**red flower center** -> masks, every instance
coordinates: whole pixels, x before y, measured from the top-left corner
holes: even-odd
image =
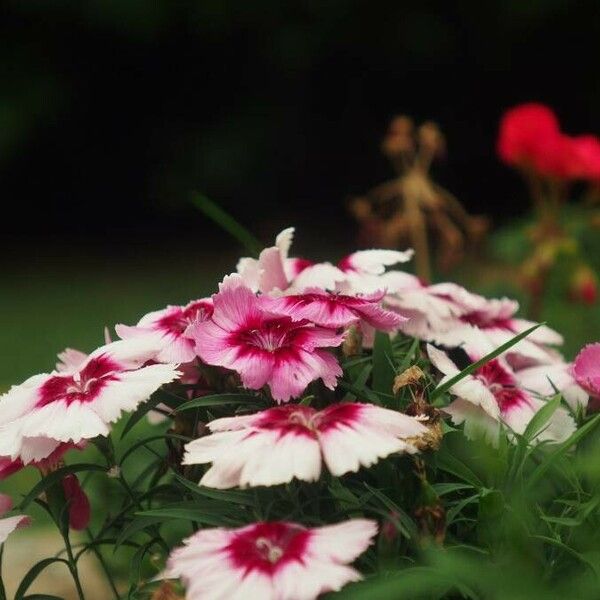
[[[81,371],[72,375],[57,375],[50,378],[42,385],[39,391],[39,399],[35,407],[40,408],[54,402],[65,401],[67,406],[75,402],[92,402],[109,382],[118,380],[118,372],[122,370],[119,364],[115,362],[107,356],[103,355],[90,360]]]
[[[350,426],[358,420],[361,405],[352,403],[340,403],[331,406],[326,409],[319,411],[307,406],[290,405],[272,408],[263,412],[256,426],[264,430],[278,430],[282,436],[288,434],[302,435],[316,438],[318,434],[340,426]]]
[[[236,567],[244,570],[244,575],[257,570],[269,575],[273,574],[287,563],[295,561],[302,563],[311,534],[310,532],[296,525],[278,522],[257,523],[257,524],[235,535],[226,549],[231,560]]]
[[[492,317],[481,311],[475,311],[459,317],[461,321],[475,326],[481,329],[490,329],[494,328],[514,332],[510,318],[504,318]]]
[[[296,329],[292,324],[289,318],[267,320],[258,327],[246,330],[238,334],[239,342],[244,345],[249,345],[264,351],[272,353],[280,349],[293,345]]]
[[[475,376],[486,385],[495,397],[495,399],[502,414],[514,407],[528,402],[526,396],[517,386],[516,381],[512,375],[496,360],[492,360],[476,371]]]
[[[178,308],[160,318],[157,323],[158,328],[177,335],[182,335],[189,325],[199,321],[203,321],[207,319],[212,315],[213,309],[212,305],[208,302],[204,301],[199,301],[193,303],[185,309]]]

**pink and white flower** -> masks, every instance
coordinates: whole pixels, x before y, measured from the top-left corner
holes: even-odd
[[[377,532],[377,524],[372,520],[354,519],[339,524],[312,528],[289,522],[259,522],[237,529],[214,528],[200,530],[184,541],[184,545],[171,553],[164,576],[168,578],[181,578],[186,586],[188,600],[313,600],[323,593],[338,591],[347,583],[361,580],[361,575],[350,564],[368,548]]]
[[[30,521],[29,517],[22,515],[16,515],[12,516],[0,518],[0,543],[1,545],[7,540],[8,536],[18,528],[28,525]],[[12,501],[10,497],[4,494],[0,494],[0,517],[1,517],[11,510],[12,506]]]
[[[545,405],[544,401],[534,397],[519,386],[517,378],[507,363],[500,358],[490,361],[452,386],[449,391],[457,398],[443,410],[449,414],[455,424],[465,423],[465,434],[471,438],[482,435],[496,445],[502,423],[507,425],[510,430],[518,434],[523,434],[528,424],[536,413]],[[566,410],[559,408],[554,414],[547,426],[536,438],[540,441],[561,442],[568,438],[575,430],[575,424]],[[460,372],[450,358],[443,352],[429,345],[428,354],[433,364],[444,376],[440,385]],[[471,360],[476,361],[479,357],[471,356]]]
[[[264,303],[247,287],[239,275],[232,275],[225,278],[218,294],[213,295],[214,313],[210,320],[195,324],[187,331],[196,340],[195,351],[206,364],[229,368],[239,373],[243,385],[250,389],[259,389],[268,384],[275,400],[282,402],[301,395],[309,383],[320,378],[328,388],[333,389],[342,371],[335,357],[322,348],[338,347],[342,342],[343,336],[330,329],[316,326],[306,321],[294,321],[289,317],[274,314],[264,307]]]
[[[42,473],[59,467],[65,454],[70,450],[83,450],[86,445],[85,441],[78,444],[66,443],[61,442],[45,457],[39,460],[30,462],[26,465],[20,458],[13,459],[8,456],[0,456],[0,481],[28,466],[37,467]]]
[[[407,319],[397,313],[386,310],[380,305],[385,292],[376,292],[366,295],[359,295],[353,296],[314,288],[306,290],[303,294],[282,296],[278,298],[273,298],[267,305],[269,309],[278,314],[290,316],[294,321],[307,320],[321,326],[335,329],[344,328],[356,323],[363,322],[378,330],[389,332],[396,330],[401,323]]]
[[[260,254],[258,259],[247,257],[241,258],[237,265],[237,271],[247,286],[254,292],[270,293],[276,290],[283,291],[287,289],[293,280],[305,269],[312,266],[312,262],[306,259],[289,257],[289,252],[294,236],[294,228],[290,227],[278,234],[274,246],[264,249]]]
[[[334,477],[357,471],[361,466],[368,467],[390,454],[417,451],[410,441],[428,431],[418,419],[395,411],[368,404],[356,403],[337,403],[319,411],[309,406],[289,405],[272,408],[252,415],[217,419],[208,424],[212,434],[186,444],[183,464],[200,464],[212,462],[212,466],[201,479],[200,484],[209,487],[220,488],[266,486],[286,483],[295,478],[306,481],[315,481],[320,478],[323,461]]]
[[[577,356],[574,362],[572,371],[574,377],[579,385],[595,398],[600,398],[600,343],[594,343],[584,347]]]
[[[390,274],[385,272],[387,267],[410,260],[413,254],[412,249],[404,252],[392,250],[368,250],[356,252],[342,259],[336,266],[328,262],[314,263],[306,259],[289,257],[289,250],[293,240],[294,228],[287,228],[277,236],[275,246],[264,249],[258,259],[241,258],[237,266],[237,272],[252,291],[266,294],[301,293],[310,288],[335,291],[344,283],[350,293],[371,293],[387,288],[389,284],[394,284],[394,276],[385,281]],[[408,274],[399,274],[401,280],[403,275]]]
[[[536,324],[515,316],[519,306],[517,302],[507,298],[489,299],[469,291],[453,283],[442,283],[429,286],[416,286],[395,292],[386,296],[386,303],[392,308],[403,312],[410,319],[400,326],[403,332],[421,339],[449,347],[462,347],[469,353],[484,355],[484,348],[500,346]],[[521,368],[541,364],[550,364],[556,361],[555,353],[547,347],[563,344],[562,336],[543,324],[527,337],[511,347],[506,356],[511,365]]]
[[[171,382],[179,376],[175,365],[156,364],[142,366],[157,350],[154,340],[135,340],[119,341],[98,348],[76,369],[33,376],[20,385],[14,386],[0,398],[0,455],[21,460],[25,465],[46,458],[63,443],[71,442],[77,444],[84,440],[108,434],[110,424],[117,420],[123,411],[133,410],[162,385]]]
[[[159,336],[160,342],[159,350],[153,358],[156,362],[169,363],[184,363],[192,361],[196,356],[194,349],[194,341],[186,332],[190,325],[207,320],[212,314],[213,308],[211,299],[202,299],[192,301],[184,306],[169,306],[162,310],[151,312],[142,317],[136,326],[128,326],[121,324],[116,325],[115,330],[121,339],[128,339],[141,336]]]
[[[541,397],[553,397],[557,392],[561,394],[571,409],[575,410],[579,407],[584,408],[588,405],[589,396],[585,389],[577,383],[573,374],[573,365],[557,358],[557,361],[551,364],[530,367],[516,371],[514,375],[522,388]]]

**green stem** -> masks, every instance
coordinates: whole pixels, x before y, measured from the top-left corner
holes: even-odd
[[[3,580],[2,573],[2,562],[4,551],[4,544],[0,544],[0,600],[6,600],[6,593]]]
[[[90,548],[97,558],[105,574],[112,591],[116,599],[117,600],[120,598],[118,590],[103,556],[101,551],[93,544]],[[86,531],[90,542],[94,542],[94,538],[89,528]]]
[[[79,577],[77,566],[77,563],[74,557],[69,537],[68,527],[64,531],[60,527],[62,536],[64,541],[68,559],[69,567],[70,571],[76,587],[78,596],[80,600],[85,600],[85,598],[81,583]]]
[[[64,542],[67,556],[68,567],[72,576],[77,592],[79,600],[85,600],[85,598],[79,577],[77,566],[77,562],[74,556],[69,536],[68,507],[61,481],[49,487],[46,492],[46,496],[50,512]]]

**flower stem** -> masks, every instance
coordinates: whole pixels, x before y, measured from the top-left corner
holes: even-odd
[[[64,542],[67,556],[68,567],[74,582],[77,592],[79,600],[85,600],[85,598],[79,576],[77,566],[77,561],[74,557],[69,535],[69,526],[68,507],[61,481],[46,490],[46,496],[49,508],[55,523]]]
[[[107,580],[116,599],[119,600],[120,596],[117,588],[115,582],[114,582],[107,564],[101,551],[95,546],[91,544],[90,550],[94,553],[98,560],[106,576]],[[94,538],[89,528],[86,531],[90,542],[94,542]]]
[[[85,598],[81,583],[79,577],[77,566],[77,563],[74,557],[69,537],[68,527],[63,531],[61,527],[61,532],[65,545],[69,565],[69,569],[71,573],[78,594],[79,600],[85,600]]]

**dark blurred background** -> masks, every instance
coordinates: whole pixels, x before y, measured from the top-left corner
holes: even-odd
[[[331,245],[348,251],[355,243],[356,227],[345,211],[344,201],[390,176],[390,169],[378,148],[390,117],[399,112],[438,122],[448,138],[448,157],[436,167],[436,177],[474,212],[490,214],[497,222],[522,213],[528,204],[526,189],[517,175],[498,162],[494,149],[498,118],[506,107],[526,100],[539,100],[555,107],[567,132],[600,132],[599,40],[600,14],[597,1],[508,0],[484,2],[272,1],[12,0],[3,4],[0,28],[0,177],[3,209],[0,261],[3,272],[3,346],[27,342],[27,356],[69,343],[93,344],[90,337],[76,335],[71,315],[80,315],[81,327],[137,318],[140,310],[209,292],[220,273],[231,270],[240,248],[188,204],[190,190],[200,190],[220,203],[267,242],[280,227],[295,223],[299,230],[297,251],[314,257],[314,246]],[[23,356],[9,365],[18,375]]]
[[[114,235],[147,237],[150,230],[168,238],[209,233],[211,228],[185,204],[191,188],[203,190],[256,230],[269,229],[268,222],[304,222],[308,228],[346,220],[341,204],[348,195],[362,192],[390,174],[377,146],[391,116],[399,112],[438,121],[448,138],[448,155],[437,176],[473,211],[501,217],[520,212],[525,192],[518,178],[497,162],[493,149],[498,117],[507,106],[533,98],[554,106],[567,130],[600,132],[600,89],[597,75],[600,65],[600,11],[596,1],[574,3],[560,0],[473,2],[330,1],[326,2],[118,0],[17,0],[4,5],[1,29],[2,59],[0,67],[0,162],[3,203],[12,217],[3,219],[4,243],[38,245],[40,238],[102,240]]]

